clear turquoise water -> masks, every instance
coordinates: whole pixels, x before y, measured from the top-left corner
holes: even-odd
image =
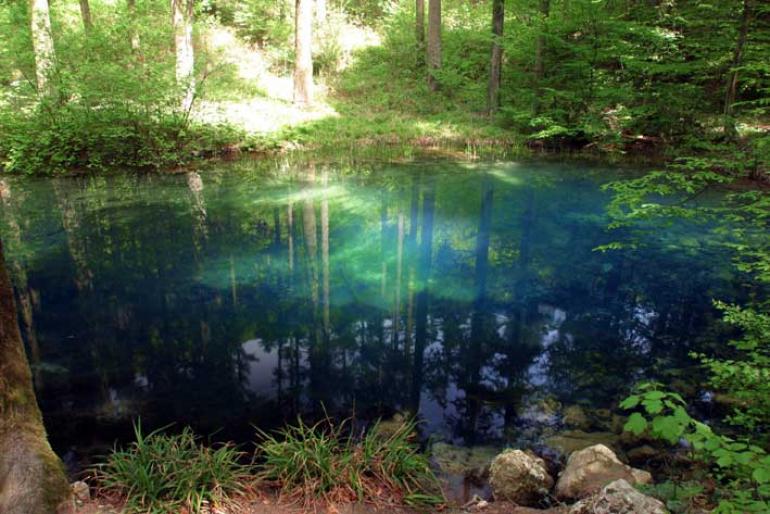
[[[406,410],[419,413],[424,434],[463,444],[517,440],[537,434],[540,426],[558,423],[533,407],[542,399],[612,408],[635,380],[646,376],[674,380],[681,369],[692,365],[687,352],[707,347],[718,336],[711,299],[740,300],[744,286],[707,227],[679,222],[644,233],[634,249],[602,253],[593,249],[625,235],[607,230],[605,181],[624,176],[620,170],[554,163],[468,164],[441,160],[401,164],[316,164],[245,160],[187,174],[101,178],[5,179],[1,231],[21,310],[20,320],[27,343],[39,398],[54,447],[75,456],[129,437],[132,420],[140,416],[145,427],[191,424],[200,434],[248,441],[255,425],[268,429],[301,416],[352,416],[364,421]]]

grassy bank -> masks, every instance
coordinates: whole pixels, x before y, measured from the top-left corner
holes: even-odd
[[[367,431],[355,431],[348,422],[335,423],[327,419],[313,425],[306,425],[301,421],[274,434],[256,433],[254,452],[239,451],[233,445],[205,446],[187,428],[177,435],[159,431],[145,434],[138,423],[135,427],[135,441],[124,449],[115,449],[94,471],[94,483],[101,499],[120,506],[127,512],[205,512],[210,508],[233,508],[256,502],[265,497],[276,497],[279,503],[299,505],[308,512],[334,505],[364,503],[376,506],[409,506],[426,509],[443,503],[441,490],[425,456],[417,448],[414,422],[404,422],[388,432],[375,425]]]

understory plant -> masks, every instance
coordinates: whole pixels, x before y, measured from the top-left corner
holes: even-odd
[[[306,505],[319,501],[327,503],[366,502],[377,504],[407,504],[417,506],[435,505],[443,501],[438,483],[426,457],[420,453],[414,441],[415,423],[409,420],[392,431],[380,430],[379,424],[362,434],[354,430],[349,420],[336,423],[327,418],[314,425],[307,425],[301,420],[273,435],[258,431],[263,440],[258,447],[258,455],[262,460],[258,476],[264,481],[280,487],[283,496]]]
[[[749,295],[742,306],[715,301],[726,327],[736,336],[726,345],[720,344],[711,352],[689,354],[699,361],[707,373],[707,386],[729,402],[733,409],[718,429],[691,416],[685,399],[653,381],[639,385],[634,393],[621,403],[622,408],[632,410],[624,429],[639,435],[644,433],[672,444],[684,445],[690,449],[692,461],[706,469],[714,484],[709,500],[722,513],[770,512],[770,460],[767,431],[770,426],[770,304],[766,299],[770,278],[770,197],[759,182],[767,178],[768,154],[760,138],[752,147],[739,150],[722,150],[719,156],[682,158],[664,170],[651,172],[637,179],[611,183],[606,187],[615,194],[609,208],[612,228],[625,230],[626,241],[607,245],[601,250],[636,246],[639,232],[656,230],[661,224],[687,221],[710,225],[713,238],[702,245],[717,244],[732,250],[735,268],[743,273]],[[682,503],[681,493],[673,502]]]
[[[115,449],[96,470],[96,477],[104,493],[115,495],[125,501],[126,512],[160,513],[177,512],[183,509],[193,512],[203,512],[205,505],[214,506],[227,504],[235,497],[244,493],[252,479],[251,465],[242,463],[243,454],[231,445],[222,445],[215,448],[206,447],[200,444],[190,428],[185,428],[180,434],[166,434],[159,430],[146,434],[142,432],[141,423],[134,424],[135,440],[127,449]]]
[[[621,402],[622,409],[634,410],[623,429],[638,436],[645,434],[672,444],[683,444],[690,449],[692,459],[711,469],[717,482],[714,500],[717,505],[715,512],[728,513],[770,512],[770,456],[758,442],[759,438],[746,433],[733,437],[715,432],[710,426],[691,417],[686,408],[686,402],[679,394],[666,390],[660,383],[647,382],[638,385],[634,393]]]

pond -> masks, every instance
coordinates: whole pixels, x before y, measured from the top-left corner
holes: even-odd
[[[254,440],[254,426],[269,430],[302,416],[312,420],[326,414],[366,421],[403,412],[418,412],[423,436],[463,445],[533,443],[561,422],[554,405],[612,409],[636,380],[649,376],[674,381],[693,363],[687,353],[706,348],[721,336],[711,298],[738,300],[746,294],[740,278],[706,226],[684,221],[639,234],[632,248],[603,252],[595,249],[627,234],[607,230],[605,181],[634,174],[606,167],[542,162],[470,163],[445,160],[346,164],[243,160],[182,174],[46,179],[5,179],[1,228],[40,404],[53,446],[71,462],[131,438],[131,421],[140,417],[145,428],[189,424],[202,435],[219,439]]]

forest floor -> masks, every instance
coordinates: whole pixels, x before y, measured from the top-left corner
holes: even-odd
[[[191,115],[194,121],[207,124],[225,124],[238,128],[263,146],[284,149],[353,148],[367,145],[386,146],[409,145],[415,147],[453,146],[481,148],[493,146],[510,150],[517,147],[518,139],[509,131],[495,125],[485,113],[468,112],[460,108],[439,108],[414,84],[392,83],[378,64],[379,36],[372,30],[353,25],[344,28],[340,64],[335,80],[316,77],[313,106],[303,108],[292,104],[292,78],[287,68],[276,64],[269,54],[260,49],[246,45],[229,29],[220,27],[213,29],[206,39],[211,53],[218,56],[218,65],[203,86],[203,92]]]

